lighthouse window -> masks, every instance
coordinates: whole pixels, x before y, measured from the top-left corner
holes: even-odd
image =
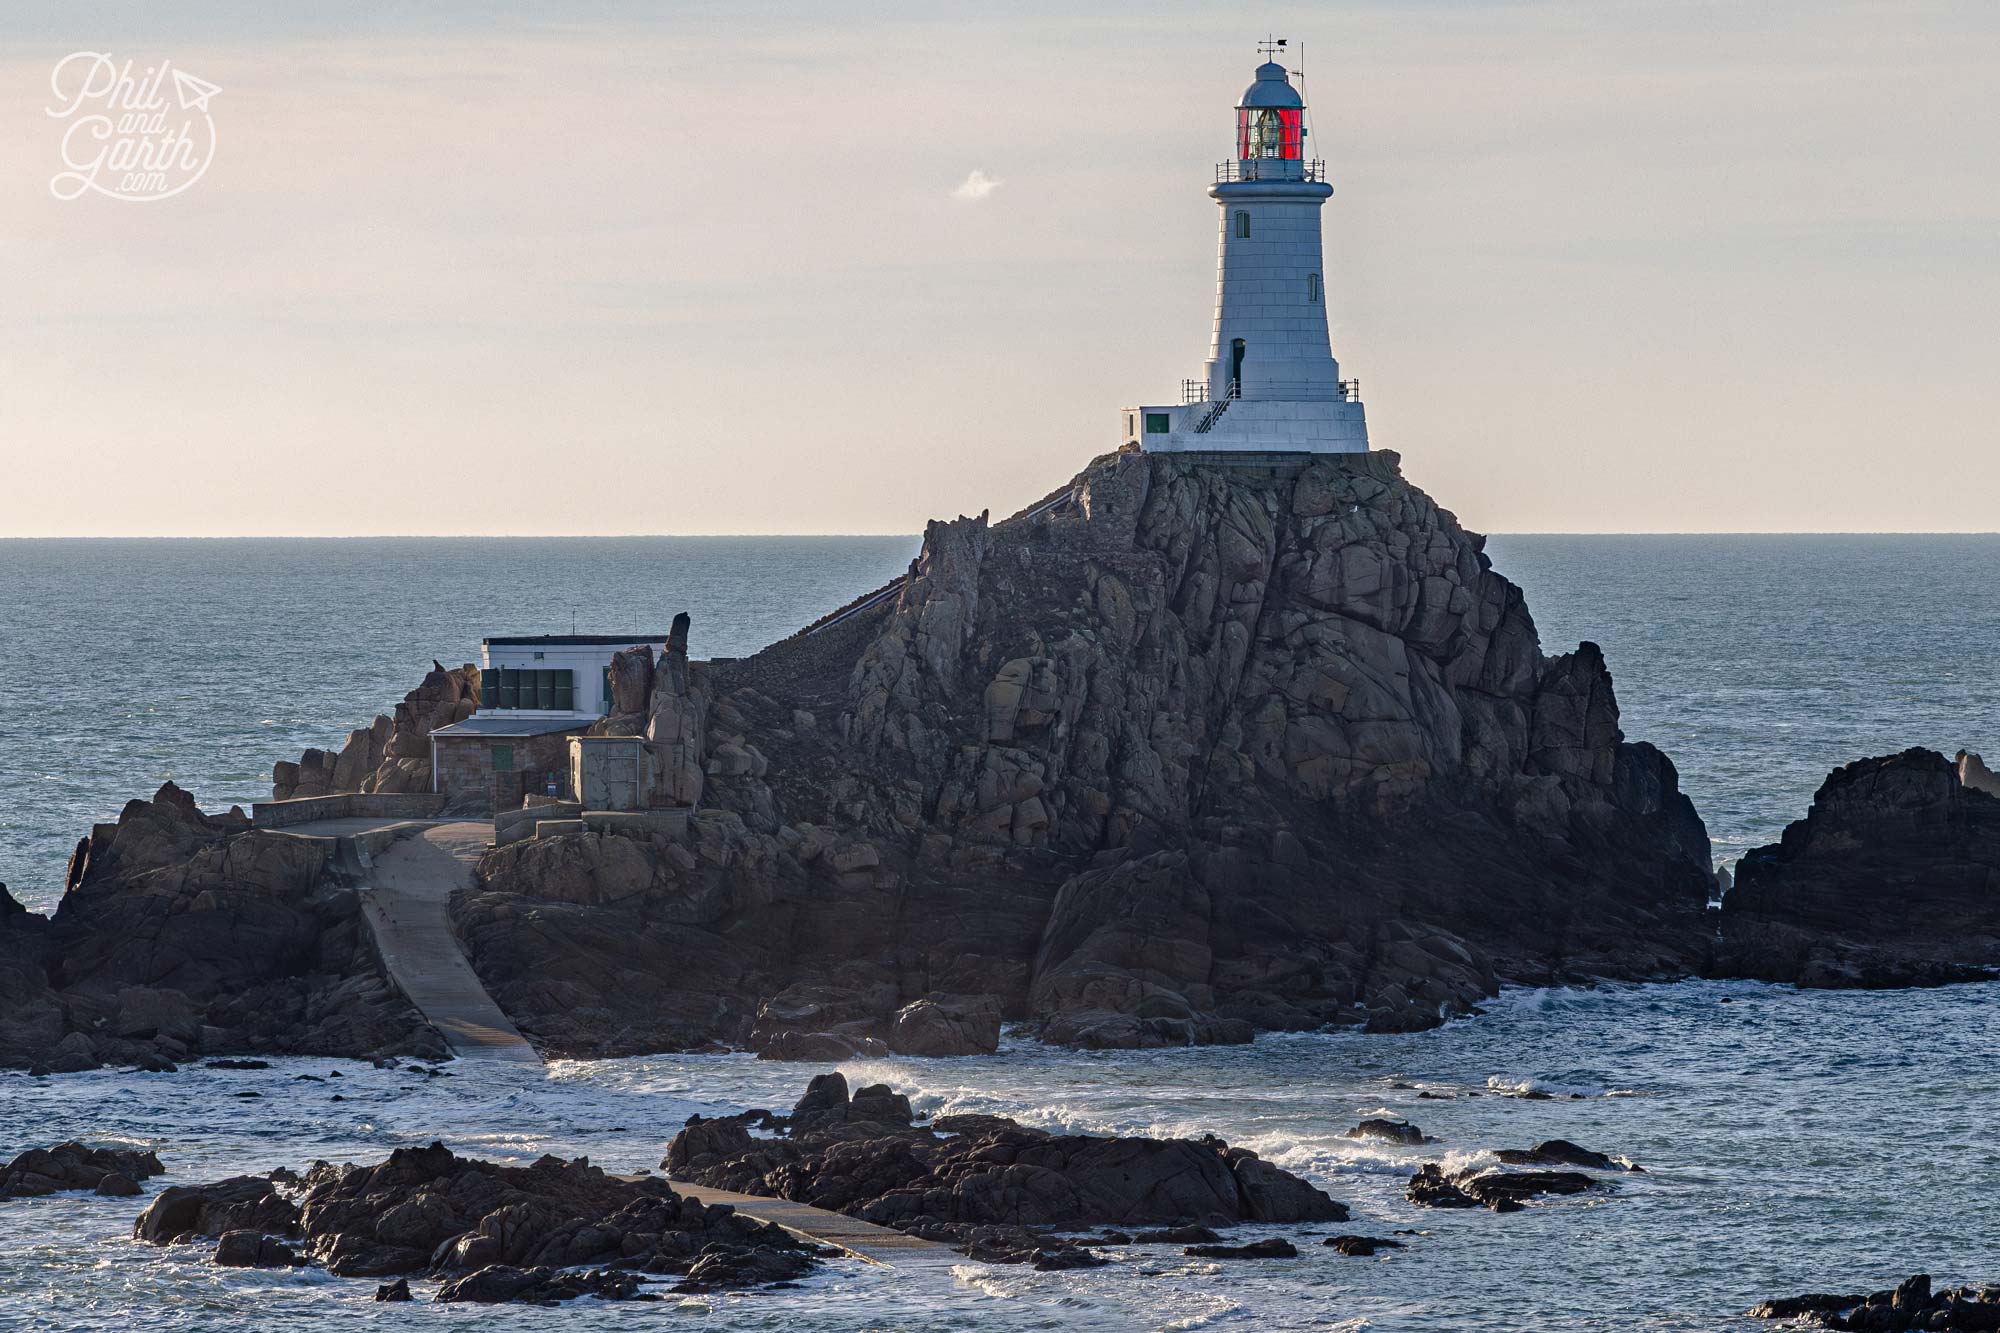
[[[1146,425],[1146,433],[1151,434],[1162,434],[1170,432],[1170,418],[1168,413],[1145,413]]]
[[[1282,123],[1277,113],[1267,109],[1259,114],[1256,126],[1256,157],[1276,158],[1282,156]]]
[[[1251,236],[1251,227],[1250,214],[1246,211],[1237,211],[1234,216],[1235,222],[1235,236],[1246,239]]]
[[[1319,303],[1321,299],[1321,276],[1317,273],[1309,273],[1307,280],[1308,303]]]

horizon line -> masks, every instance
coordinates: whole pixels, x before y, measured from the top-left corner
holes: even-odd
[[[19,536],[0,534],[0,543],[150,541],[222,542],[233,541],[390,541],[514,540],[521,541],[819,539],[921,538],[922,530],[865,532],[595,533],[510,533],[506,532],[313,534],[281,533],[213,534],[54,534]],[[1610,530],[1538,529],[1477,531],[1465,528],[1469,534],[1487,537],[1752,537],[1775,536],[2000,536],[2000,529],[1793,529],[1735,530],[1647,529]]]

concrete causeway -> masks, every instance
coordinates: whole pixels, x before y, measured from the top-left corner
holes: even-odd
[[[473,868],[492,840],[492,826],[484,821],[431,824],[372,856],[368,886],[359,890],[364,911],[390,976],[459,1057],[540,1064],[540,1057],[484,989],[452,934],[447,916],[449,894],[471,882]]]
[[[747,1195],[708,1187],[670,1178],[667,1183],[677,1194],[694,1198],[705,1204],[727,1204],[746,1216],[776,1224],[819,1243],[836,1246],[862,1259],[903,1269],[934,1266],[947,1267],[966,1260],[953,1248],[836,1212],[784,1199]]]
[[[459,1057],[542,1064],[538,1054],[485,991],[450,930],[447,909],[451,892],[470,883],[478,859],[493,842],[490,822],[424,822],[361,818],[340,818],[303,823],[283,830],[291,835],[380,843],[365,836],[380,833],[394,840],[357,864],[368,883],[357,891],[389,975]],[[962,1259],[953,1248],[831,1211],[783,1199],[746,1195],[670,1179],[674,1191],[709,1204],[728,1204],[746,1216],[776,1224],[817,1243],[834,1246],[866,1261],[899,1268],[946,1269]]]

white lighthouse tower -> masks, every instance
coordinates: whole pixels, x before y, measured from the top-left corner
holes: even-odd
[[[1262,63],[1236,107],[1236,156],[1218,165],[1208,193],[1219,204],[1219,252],[1213,336],[1202,379],[1184,381],[1181,403],[1126,408],[1122,415],[1123,439],[1149,451],[1354,453],[1368,451],[1366,422],[1356,380],[1342,380],[1328,337],[1320,209],[1332,192],[1321,161],[1306,157],[1305,103],[1281,63]],[[1265,54],[1276,54],[1283,42],[1271,42]]]

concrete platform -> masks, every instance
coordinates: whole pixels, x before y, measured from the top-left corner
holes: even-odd
[[[414,836],[404,837],[373,857],[368,886],[359,890],[365,914],[392,979],[460,1057],[539,1064],[542,1060],[484,989],[450,930],[446,909],[451,892],[471,882],[473,868],[492,840],[492,826],[484,821],[429,824]]]
[[[944,1266],[968,1261],[952,1248],[842,1214],[787,1200],[741,1194],[671,1179],[667,1183],[679,1194],[694,1198],[705,1204],[728,1204],[744,1215],[771,1222],[820,1243],[837,1246],[865,1260],[898,1268]]]
[[[339,817],[297,823],[268,830],[290,836],[328,838],[351,836],[407,826],[414,828],[427,827],[443,821],[375,818],[369,817]]]

